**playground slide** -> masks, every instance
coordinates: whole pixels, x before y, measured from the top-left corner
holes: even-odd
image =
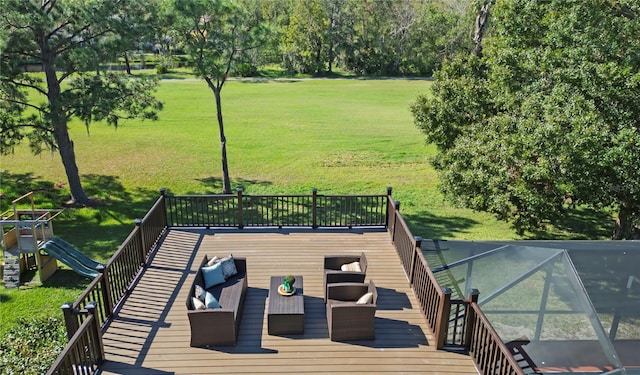
[[[101,264],[89,258],[70,244],[58,237],[54,237],[40,246],[40,250],[44,251],[58,260],[64,263],[77,273],[86,277],[95,278],[98,274],[96,267]]]

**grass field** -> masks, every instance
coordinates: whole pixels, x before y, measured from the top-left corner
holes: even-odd
[[[223,87],[222,98],[232,188],[243,187],[247,194],[268,193],[310,193],[315,186],[321,194],[382,193],[390,186],[413,233],[425,238],[486,239],[519,239],[510,227],[487,214],[451,207],[438,191],[438,177],[428,162],[436,150],[424,143],[424,137],[414,125],[408,106],[419,93],[429,92],[431,82],[425,80],[383,79],[373,80],[351,79],[283,80],[231,80]],[[54,224],[55,233],[94,259],[106,261],[132,229],[134,219],[143,216],[157,197],[159,187],[165,187],[173,194],[221,192],[220,147],[213,95],[201,80],[162,80],[157,95],[166,104],[157,122],[127,121],[115,129],[104,124],[92,124],[88,132],[83,123],[73,122],[70,126],[80,172],[87,193],[105,202],[96,209],[66,210]],[[26,145],[16,148],[14,155],[2,156],[0,182],[3,211],[12,199],[31,190],[41,190],[38,207],[57,207],[68,198],[65,174],[57,152],[33,156]],[[0,289],[0,335],[20,312],[45,316],[59,316],[62,303],[76,298],[87,281],[66,270],[61,270],[44,287],[14,291]],[[573,222],[527,237],[560,238],[599,238],[607,235],[608,218],[588,212],[576,212]]]

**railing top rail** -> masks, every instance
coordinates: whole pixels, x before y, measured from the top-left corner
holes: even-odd
[[[79,305],[84,301],[85,301],[92,291],[96,289],[96,287],[101,281],[104,276],[102,273],[99,273],[90,283],[73,303],[71,307],[75,309],[80,307]]]
[[[143,224],[147,222],[153,217],[158,206],[162,204],[162,197],[159,197],[141,220],[142,225]]]
[[[423,266],[426,270],[426,272],[431,282],[435,285],[440,286],[440,287],[437,291],[437,292],[440,297],[444,296],[445,292],[444,290],[436,278],[428,264],[422,252],[420,251],[416,251],[417,260],[422,263]],[[402,222],[405,226],[404,220],[402,218]],[[400,217],[402,217],[401,214]]]
[[[119,247],[117,251],[112,255],[105,265],[105,268],[110,268],[113,263],[117,259],[119,255],[123,250],[124,247],[132,241],[133,236],[137,235],[138,231],[140,231],[140,227],[135,225],[133,229],[127,237],[122,243]]]
[[[317,194],[317,196],[330,197],[372,197],[383,198],[387,196],[386,194]]]
[[[166,197],[171,198],[235,198],[238,196],[235,194],[187,194],[183,195],[171,194],[166,194]]]
[[[188,194],[184,195],[178,194],[167,194],[166,197],[177,198],[234,198],[238,196],[234,194]],[[375,197],[382,198],[388,196],[385,194],[316,194],[317,197]],[[243,197],[308,197],[312,197],[314,194],[243,194]]]

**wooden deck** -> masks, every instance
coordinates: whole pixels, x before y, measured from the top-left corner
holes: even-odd
[[[170,231],[139,282],[104,335],[106,362],[102,368],[104,374],[211,374],[216,373],[267,374],[272,373],[313,374],[358,373],[377,374],[478,374],[468,355],[435,350],[432,334],[420,312],[389,236],[386,231],[298,230],[263,231],[253,230],[200,231],[175,229]],[[247,257],[249,287],[240,329],[238,345],[234,347],[194,348],[189,346],[190,331],[185,306],[188,290],[200,261],[205,254],[223,256],[229,253]],[[365,250],[368,260],[367,278],[375,282],[379,295],[376,317],[376,340],[335,343],[329,340],[322,292],[322,264],[324,255],[346,253],[358,254]],[[270,275],[296,274],[304,276],[305,310],[304,335],[271,336],[267,332],[267,301]]]

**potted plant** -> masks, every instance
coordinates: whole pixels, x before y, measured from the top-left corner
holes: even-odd
[[[291,275],[287,275],[283,281],[283,285],[282,283],[285,292],[290,293],[294,290],[295,277]]]

